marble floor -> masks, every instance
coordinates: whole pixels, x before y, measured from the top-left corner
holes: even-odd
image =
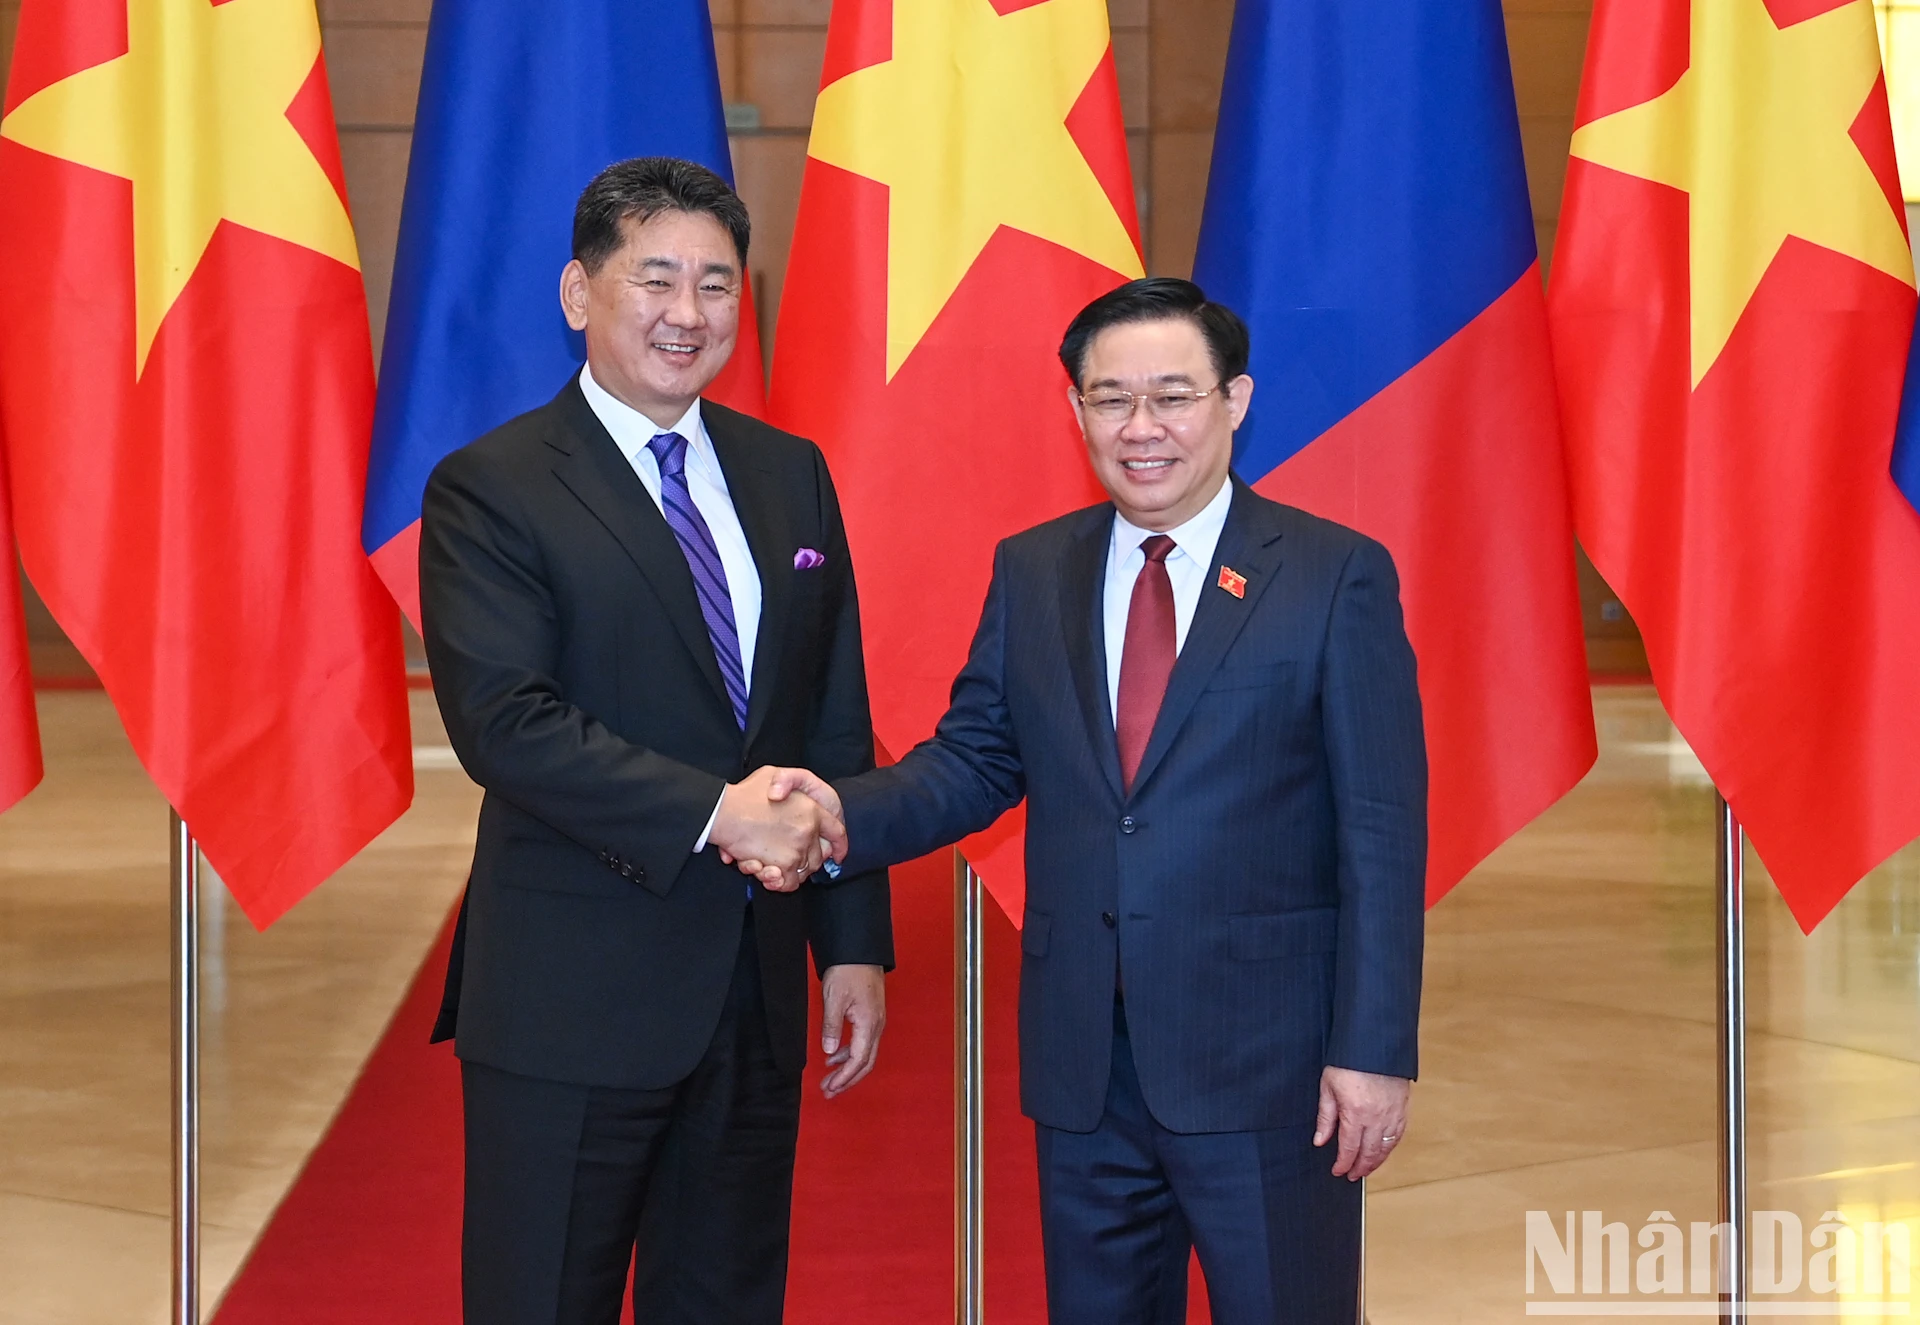
[[[1716,987],[1713,790],[1649,687],[1604,687],[1595,692],[1602,756],[1578,788],[1504,846],[1430,914],[1420,1083],[1407,1145],[1370,1186],[1368,1308],[1375,1325],[1482,1325],[1544,1314],[1601,1319],[1551,1290],[1541,1263],[1528,1298],[1527,1211],[1543,1211],[1565,1245],[1567,1211],[1620,1223],[1633,1258],[1658,1241],[1640,1234],[1656,1212],[1668,1212],[1682,1229],[1716,1215]],[[1810,938],[1803,936],[1752,853],[1748,853],[1749,1176],[1752,1208],[1792,1213],[1807,1239],[1832,1210],[1863,1232],[1867,1222],[1900,1223],[1907,1239],[1920,1233],[1920,846],[1911,846],[1862,882]],[[1865,1321],[1914,1313],[1912,1300],[1805,1291],[1768,1300],[1780,1313]],[[1605,1315],[1673,1312],[1668,1295],[1622,1293]],[[1781,1279],[1806,1264],[1798,1253],[1776,1258]]]
[[[0,819],[0,1325],[163,1325],[168,1320],[170,1183],[168,807],[138,766],[104,694],[55,691],[38,696],[48,776],[42,786]],[[203,904],[203,1178],[205,1302],[215,1302],[333,1115],[456,899],[469,861],[479,792],[454,763],[429,692],[412,693],[417,796],[410,811],[347,867],[264,934],[257,933],[215,883]]]
[[[1682,1231],[1714,1214],[1714,935],[1712,790],[1647,688],[1596,690],[1604,754],[1583,785],[1492,857],[1431,915],[1422,1077],[1409,1138],[1370,1191],[1368,1308],[1375,1325],[1480,1325],[1542,1315],[1576,1318],[1686,1313],[1686,1301],[1652,1292],[1606,1294],[1612,1279],[1565,1235],[1568,1212],[1595,1211],[1595,1243],[1626,1247],[1636,1274],[1659,1272],[1654,1212],[1669,1213]],[[0,1325],[163,1325],[168,1273],[166,814],[98,692],[49,692],[40,696],[48,760],[47,784],[0,820]],[[449,909],[463,878],[477,793],[450,759],[429,695],[413,695],[420,796],[412,810],[353,864],[261,936],[227,902],[208,916],[204,1088],[207,1295],[217,1297],[337,1106]],[[1920,848],[1911,848],[1863,882],[1811,939],[1802,938],[1756,862],[1749,862],[1752,1205],[1794,1215],[1807,1237],[1833,1211],[1862,1233],[1871,1221],[1896,1227],[1886,1244],[1920,1234]],[[1914,1313],[1910,1294],[1820,1293],[1807,1286],[1772,1303],[1785,1313],[1864,1321]],[[1555,1236],[1528,1249],[1528,1211]],[[1777,1258],[1786,1275],[1803,1267],[1799,1251]]]

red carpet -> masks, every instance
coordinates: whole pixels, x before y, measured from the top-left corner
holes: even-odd
[[[459,1074],[449,1046],[425,1043],[437,1010],[452,928],[450,919],[331,1126],[262,1234],[213,1318],[217,1325],[456,1325],[459,1320],[459,1259],[462,1170]]]
[[[945,854],[894,871],[898,970],[889,981],[889,1025],[874,1074],[839,1101],[823,1101],[809,1072],[797,1175],[787,1320],[795,1325],[879,1322],[942,1325],[952,1320],[952,868]],[[427,1046],[450,934],[443,933],[345,1102],[218,1309],[214,1325],[457,1325],[461,1145],[458,1071],[448,1046]],[[987,928],[987,1316],[992,1325],[1041,1325],[1045,1318],[1031,1124],[1018,1114],[1016,1057],[1017,935],[1003,916],[990,907]],[[1197,1283],[1192,1320],[1207,1320]]]

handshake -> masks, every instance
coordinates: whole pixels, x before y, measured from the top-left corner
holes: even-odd
[[[847,855],[847,839],[840,798],[826,782],[807,770],[768,766],[725,788],[708,842],[719,851],[721,858],[772,891],[794,891],[829,860],[840,863]]]

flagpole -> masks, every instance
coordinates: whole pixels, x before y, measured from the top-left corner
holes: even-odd
[[[984,1124],[982,1027],[983,1011],[983,928],[981,879],[957,850],[954,854],[955,900],[955,1147],[954,1314],[956,1325],[982,1325],[984,1307],[983,1233]]]
[[[1744,972],[1744,831],[1725,798],[1716,791],[1718,914],[1717,937],[1718,975],[1718,1015],[1717,1019],[1719,1119],[1718,1132],[1719,1221],[1727,1230],[1725,1277],[1721,1283],[1719,1320],[1729,1325],[1745,1322],[1748,1291],[1747,1268],[1746,1066]]]
[[[172,1112],[173,1118],[172,1325],[200,1325],[199,1126],[199,1050],[198,929],[199,887],[198,848],[194,836],[177,811],[171,813],[172,937]]]
[[[1367,1325],[1366,1300],[1367,1214],[1367,1181],[1361,1179],[1358,1282],[1356,1305],[1356,1325]]]

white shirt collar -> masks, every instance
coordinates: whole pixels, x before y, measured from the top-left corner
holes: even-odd
[[[655,435],[672,431],[687,440],[690,452],[705,461],[708,443],[701,416],[701,401],[697,397],[672,428],[662,429],[646,416],[612,395],[596,381],[589,364],[583,366],[579,379],[582,391],[590,407],[606,428],[629,463],[636,463]]]
[[[1183,524],[1165,532],[1173,539],[1177,549],[1197,561],[1210,562],[1230,510],[1233,487],[1230,475],[1223,482],[1220,490],[1208,504]],[[1155,533],[1132,524],[1116,508],[1113,530],[1113,548],[1117,559],[1124,559]]]

